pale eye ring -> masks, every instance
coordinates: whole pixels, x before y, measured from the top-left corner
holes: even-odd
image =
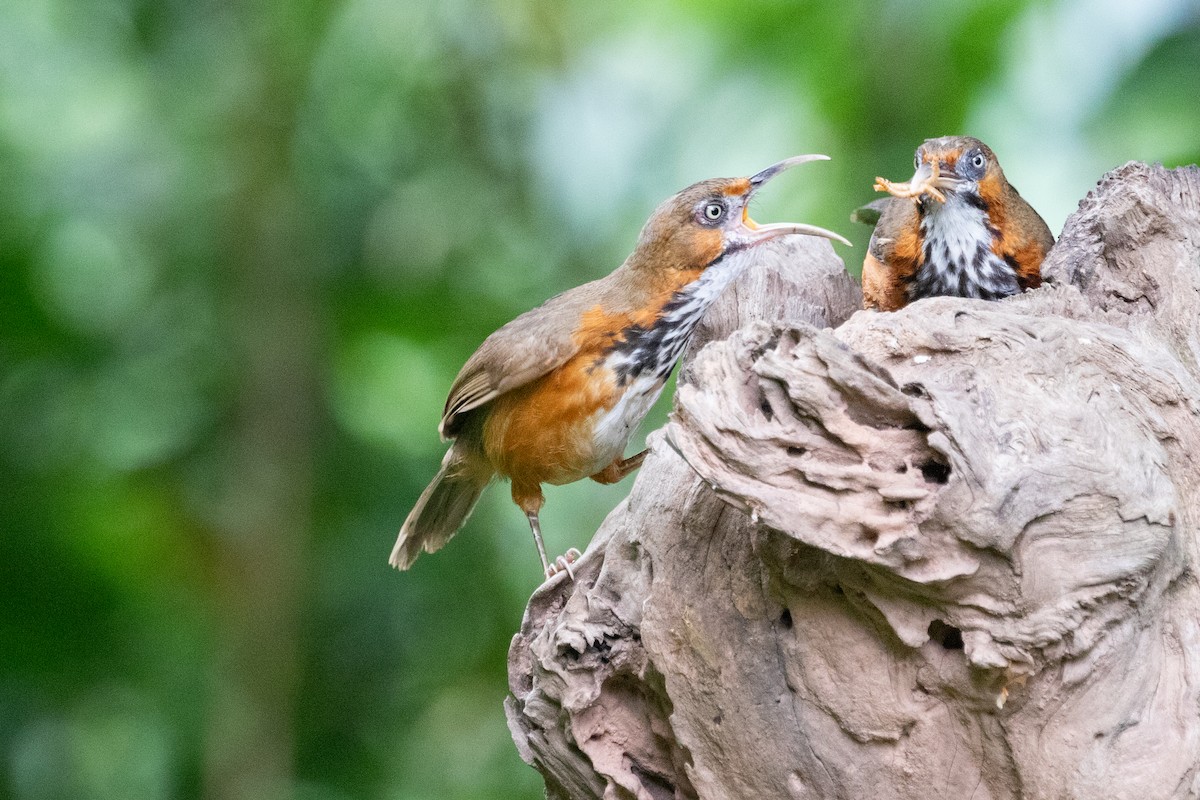
[[[972,166],[978,169],[982,169],[985,164],[985,156],[981,153],[977,153],[972,156],[971,161]]]
[[[722,218],[725,213],[725,207],[721,204],[716,202],[712,202],[705,205],[703,213],[706,219],[714,222]]]

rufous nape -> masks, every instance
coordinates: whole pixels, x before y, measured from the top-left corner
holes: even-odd
[[[539,526],[543,484],[560,485],[588,478],[603,484],[615,483],[640,466],[647,452],[625,457],[627,443],[658,397],[706,309],[741,272],[754,263],[756,247],[783,235],[812,235],[850,243],[836,233],[803,223],[756,224],[747,213],[750,200],[768,181],[792,166],[828,157],[802,154],[775,164],[750,177],[714,179],[697,182],[660,204],[643,227],[632,254],[610,275],[559,294],[492,333],[468,360],[451,386],[439,428],[443,440],[454,440],[441,467],[404,522],[389,560],[393,566],[406,570],[422,551],[431,553],[442,547],[466,521],[485,487],[497,476],[510,480],[512,499],[527,517],[546,578],[567,570],[580,553],[573,549],[551,562],[547,558]]]

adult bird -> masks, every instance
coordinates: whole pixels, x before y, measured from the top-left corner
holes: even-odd
[[[704,312],[733,279],[753,263],[757,246],[786,234],[814,235],[850,243],[833,232],[801,223],[756,224],[748,215],[747,204],[762,186],[789,167],[827,156],[802,154],[775,164],[750,177],[706,180],[686,188],[661,204],[643,227],[634,250],[620,267],[605,277],[559,294],[492,333],[468,360],[451,386],[439,429],[443,439],[454,440],[441,467],[404,522],[389,561],[395,568],[408,569],[420,552],[438,551],[465,522],[485,487],[497,476],[510,480],[512,499],[526,514],[546,577],[569,568],[578,550],[548,562],[540,531],[539,512],[544,502],[542,484],[564,484],[589,477],[603,484],[615,483],[642,464],[646,451],[625,459],[624,450],[635,429],[653,405]]]
[[[913,178],[907,183],[895,183],[877,177],[875,189],[893,194],[859,211],[855,218],[871,221],[870,208],[880,213],[865,257],[862,276],[864,307],[891,312],[922,298],[936,296],[999,299],[1041,285],[1040,265],[1055,241],[1044,221],[1007,180],[993,151],[980,140],[960,135],[926,140],[915,152]]]

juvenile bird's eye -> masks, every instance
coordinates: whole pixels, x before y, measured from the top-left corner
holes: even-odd
[[[719,203],[713,202],[706,205],[704,209],[704,214],[707,219],[711,221],[716,221],[722,218],[725,212],[724,206]]]
[[[985,158],[983,154],[976,152],[971,159],[971,165],[977,169],[982,169],[985,164]]]
[[[918,169],[920,166],[920,155],[918,151],[914,156],[914,169]]]

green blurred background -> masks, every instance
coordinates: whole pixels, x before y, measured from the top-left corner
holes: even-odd
[[[906,179],[915,146],[926,136],[971,132],[993,145],[1012,180],[1056,231],[1101,173],[1132,158],[1178,165],[1200,159],[1200,18],[1194,0],[1019,2],[554,2],[550,0],[299,0],[232,3],[209,0],[3,0],[0,20],[0,798],[537,798],[541,781],[516,755],[503,720],[506,648],[540,572],[526,523],[501,486],[491,490],[462,535],[403,575],[385,566],[396,530],[443,453],[435,426],[455,371],[489,331],[558,291],[608,272],[624,258],[649,211],[668,194],[700,178],[750,173],[793,153],[826,152],[834,161],[806,166],[773,184],[755,210],[760,221],[800,219],[850,234],[857,248],[838,248],[856,274],[869,232],[847,221],[878,175]],[[630,485],[550,488],[543,523],[551,550],[583,545]]]

